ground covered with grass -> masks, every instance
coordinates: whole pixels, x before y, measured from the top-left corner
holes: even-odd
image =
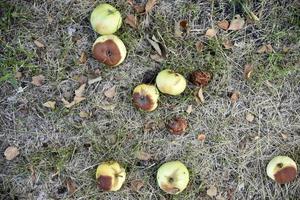
[[[116,34],[123,40],[128,50],[126,61],[117,68],[111,69],[95,61],[91,55],[91,47],[97,35],[92,29],[89,22],[90,13],[97,4],[105,1],[71,0],[31,0],[0,1],[0,193],[1,199],[152,199],[211,199],[206,191],[213,186],[218,190],[213,199],[298,199],[300,195],[300,178],[286,185],[279,185],[266,176],[266,166],[271,158],[278,155],[288,155],[300,165],[300,75],[299,66],[300,6],[298,0],[244,1],[189,0],[159,1],[148,14],[138,14],[126,0],[107,1],[119,9],[123,17],[132,14],[138,17],[139,25],[137,30],[124,23]],[[194,93],[197,88],[190,83],[184,93],[175,97],[161,94],[158,109],[150,113],[138,111],[132,104],[131,90],[151,73],[166,68],[171,68],[187,77],[194,70],[204,70],[213,74],[213,78],[207,87],[203,88],[204,103],[196,102]],[[167,195],[157,187],[155,176],[158,168],[163,162],[178,159],[187,165],[191,175],[189,184],[184,192],[175,196]],[[95,171],[98,164],[108,160],[118,160],[126,169],[128,176],[122,190],[112,193],[99,191],[96,186]],[[165,127],[165,122],[174,116],[184,116],[190,125],[184,136],[172,136]],[[67,109],[61,99],[71,100],[75,91],[83,83],[98,77],[98,82],[87,85],[83,94],[87,99]],[[226,31],[219,28],[217,22],[225,19],[230,22],[237,13],[247,22],[239,31]],[[148,41],[153,35],[166,47],[167,57],[157,62],[150,58],[155,53]],[[175,37],[174,26],[179,20],[188,20],[190,31],[182,38]],[[19,155],[11,161],[5,159],[3,152],[10,146],[18,147]],[[243,74],[246,63],[253,66],[251,77],[246,80]],[[130,183],[135,180],[142,180],[144,186],[136,192]],[[44,78],[39,87],[32,83],[32,77],[43,74]],[[216,37],[208,38],[205,34],[210,27],[218,31]],[[116,93],[109,98],[103,93],[115,85]],[[273,49],[262,53],[257,52],[263,45],[269,45]],[[56,102],[54,110],[43,105],[47,101]],[[235,103],[230,97],[233,90],[240,94]],[[195,45],[200,40],[204,47],[200,53]],[[224,40],[229,40],[233,45],[229,48],[224,48]],[[205,134],[205,140],[200,142],[197,138],[200,133]],[[259,21],[252,20],[251,11],[258,17]]]

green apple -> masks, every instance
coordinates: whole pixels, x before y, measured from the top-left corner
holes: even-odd
[[[297,174],[297,165],[294,160],[287,156],[276,156],[268,163],[267,168],[267,175],[272,179],[278,183],[280,184],[284,184],[292,181],[296,178]]]
[[[93,10],[91,16],[90,21],[93,29],[98,33],[102,35],[107,35],[115,33],[121,26],[122,24],[122,18],[120,12],[114,7],[109,4],[100,4]]]
[[[127,51],[125,46],[121,39],[114,35],[105,35],[97,38],[93,45],[92,50],[93,57],[97,60],[109,66],[113,67],[117,66],[123,62],[126,56]]]
[[[189,172],[185,165],[182,162],[178,161],[172,161],[165,163],[158,169],[157,176],[157,181],[160,188],[167,193],[172,194],[178,194],[184,190],[187,186],[189,182]]]
[[[126,174],[125,169],[121,167],[119,163],[115,161],[108,161],[110,162],[105,162],[101,164],[97,167],[96,174],[97,184],[99,188],[100,189],[104,191],[115,191],[119,190],[122,186],[126,178]]]
[[[145,111],[152,111],[156,109],[158,105],[159,93],[157,89],[154,85],[146,84],[141,84],[137,86],[136,86],[133,92],[133,104],[138,108]]]
[[[182,93],[185,89],[187,84],[186,79],[180,74],[173,71],[169,69],[166,69],[160,72],[159,72],[156,78],[156,84],[160,92],[171,95],[178,95]]]

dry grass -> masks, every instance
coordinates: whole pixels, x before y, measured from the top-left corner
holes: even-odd
[[[78,188],[74,195],[75,199],[209,199],[205,192],[210,185],[217,186],[219,196],[228,199],[296,199],[300,196],[300,178],[289,184],[281,186],[276,184],[266,176],[265,169],[269,160],[275,155],[289,155],[300,165],[300,134],[299,5],[296,0],[274,1],[249,1],[247,8],[259,14],[261,20],[257,25],[249,23],[243,30],[236,32],[219,31],[217,39],[207,40],[204,36],[205,31],[223,18],[230,20],[236,13],[248,16],[240,6],[234,6],[226,1],[200,1],[191,0],[161,1],[148,16],[140,16],[141,26],[137,32],[125,24],[117,33],[129,49],[126,62],[116,69],[109,69],[92,59],[90,48],[97,35],[91,29],[88,18],[93,7],[101,1],[76,0],[60,1],[29,1],[12,0],[0,4],[1,27],[0,32],[0,57],[1,77],[0,110],[0,196],[4,199],[70,199],[63,181],[68,177],[74,178]],[[213,81],[204,91],[206,102],[200,106],[194,101],[192,84],[180,97],[161,96],[159,108],[151,113],[138,112],[131,104],[131,94],[133,87],[141,82],[146,71],[172,67],[186,76],[193,70],[198,69],[210,70],[214,75]],[[155,179],[156,171],[162,162],[179,159],[187,165],[191,173],[191,180],[189,186],[182,194],[175,196],[166,195],[158,188]],[[94,176],[96,167],[100,162],[113,159],[118,160],[126,167],[128,178],[121,191],[114,193],[104,193],[96,189]],[[73,77],[80,74],[91,77],[97,68],[101,71],[102,81],[88,86],[86,92],[87,100],[71,109],[65,109],[60,99],[74,91],[80,85]],[[168,49],[168,58],[161,64],[156,63],[148,57],[153,51],[145,38],[149,35],[161,35]],[[165,130],[164,121],[175,115],[185,115],[189,122],[189,129],[186,135],[179,137],[172,136]],[[174,38],[174,22],[186,18],[190,23],[192,32],[185,40]],[[5,161],[3,151],[10,145],[16,145],[20,150],[20,155],[14,161]],[[109,1],[121,10],[124,17],[134,11],[125,1]],[[245,63],[252,63],[255,67],[253,77],[248,81],[243,80],[243,71]],[[46,78],[46,83],[39,88],[30,83],[32,75],[43,74]],[[146,183],[140,192],[133,192],[130,188],[130,181],[141,178]],[[260,45],[271,43],[275,52],[268,55],[255,53]],[[117,85],[117,94],[111,101],[103,95],[103,91],[114,85]],[[153,154],[153,159],[149,161],[139,161],[135,155],[139,150]],[[233,105],[226,94],[237,89],[241,94],[239,101]],[[221,39],[227,37],[237,45],[231,50],[225,50],[221,44]],[[56,109],[52,111],[41,105],[48,100],[57,100],[58,104]],[[196,53],[195,44],[200,39],[207,46],[202,54]],[[84,64],[79,64],[78,60],[82,51],[88,52],[88,61]],[[92,116],[86,120],[79,117],[79,111],[91,112]],[[203,144],[196,139],[199,132],[206,133],[206,140]],[[44,43],[47,48],[39,49],[32,42],[36,39]],[[33,166],[36,173],[36,180],[33,185],[29,166]],[[249,112],[255,115],[254,121],[250,123],[244,117]],[[17,81],[13,78],[15,71],[22,71],[23,77]],[[104,110],[103,105],[114,105],[114,110]],[[185,112],[189,104],[194,106],[190,115]],[[285,46],[290,48],[289,53],[282,52]],[[282,133],[288,135],[287,139],[283,139]],[[145,129],[145,123],[152,128]]]

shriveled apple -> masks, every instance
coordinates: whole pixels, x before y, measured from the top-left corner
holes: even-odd
[[[135,88],[133,92],[133,104],[138,108],[145,111],[152,111],[156,109],[158,105],[158,103],[159,93],[157,89],[154,85],[146,84],[141,84],[136,87]]]
[[[117,36],[113,35],[104,35],[106,36],[101,36],[97,38],[93,45],[92,50],[93,57],[97,60],[106,65],[113,67],[120,65],[124,60],[127,52],[124,43]]]
[[[167,193],[172,194],[178,194],[184,190],[187,186],[189,182],[189,172],[185,165],[182,162],[178,161],[172,161],[165,163],[158,169],[157,176],[157,181],[160,188]]]
[[[115,33],[121,26],[122,24],[122,17],[119,11],[114,7],[109,4],[100,4],[93,10],[91,16],[90,21],[93,29],[98,33],[102,35],[107,35]]]
[[[110,162],[105,162],[99,165],[96,172],[96,176],[98,188],[104,191],[115,191],[119,190],[122,186],[126,178],[126,174],[125,169],[121,167],[119,163],[115,161],[108,161]]]
[[[267,168],[267,175],[272,179],[278,183],[280,184],[284,184],[292,181],[296,178],[297,174],[297,165],[294,160],[287,156],[276,156],[268,163]]]
[[[177,73],[172,70],[168,69],[165,69],[158,73],[157,77],[156,78],[156,84],[160,92],[171,95],[178,95],[182,93],[185,89],[187,84],[186,81],[186,80],[181,74]]]

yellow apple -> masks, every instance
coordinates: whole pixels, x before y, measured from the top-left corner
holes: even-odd
[[[159,93],[157,89],[154,85],[146,84],[141,84],[137,86],[136,86],[133,91],[133,104],[138,108],[145,111],[152,111],[156,109],[158,105]]]
[[[120,65],[124,60],[127,52],[124,43],[117,36],[113,35],[105,35],[97,38],[93,45],[92,50],[93,57],[97,60],[105,64],[106,65],[113,67]]]
[[[98,33],[102,35],[107,35],[115,33],[121,26],[122,24],[122,18],[120,12],[114,7],[109,4],[100,4],[93,10],[91,16],[90,21],[93,29]]]
[[[173,71],[169,69],[162,70],[164,71],[159,72],[156,78],[156,84],[160,92],[171,95],[178,95],[182,93],[185,89],[187,84],[186,81],[186,79],[180,74]]]
[[[287,156],[276,156],[271,160],[267,166],[267,174],[270,178],[274,180],[278,183],[280,184],[284,184],[292,181],[296,178],[297,174],[297,166],[294,160],[293,160]]]
[[[115,161],[108,161],[110,162],[105,162],[99,165],[96,171],[96,174],[97,184],[99,188],[100,189],[104,191],[115,191],[119,190],[122,186],[126,178],[126,174],[125,169],[121,167],[119,163]]]
[[[178,161],[172,161],[165,163],[158,169],[157,176],[157,181],[160,188],[167,193],[172,194],[178,194],[184,190],[187,186],[189,182],[189,172],[185,165],[182,162]]]

